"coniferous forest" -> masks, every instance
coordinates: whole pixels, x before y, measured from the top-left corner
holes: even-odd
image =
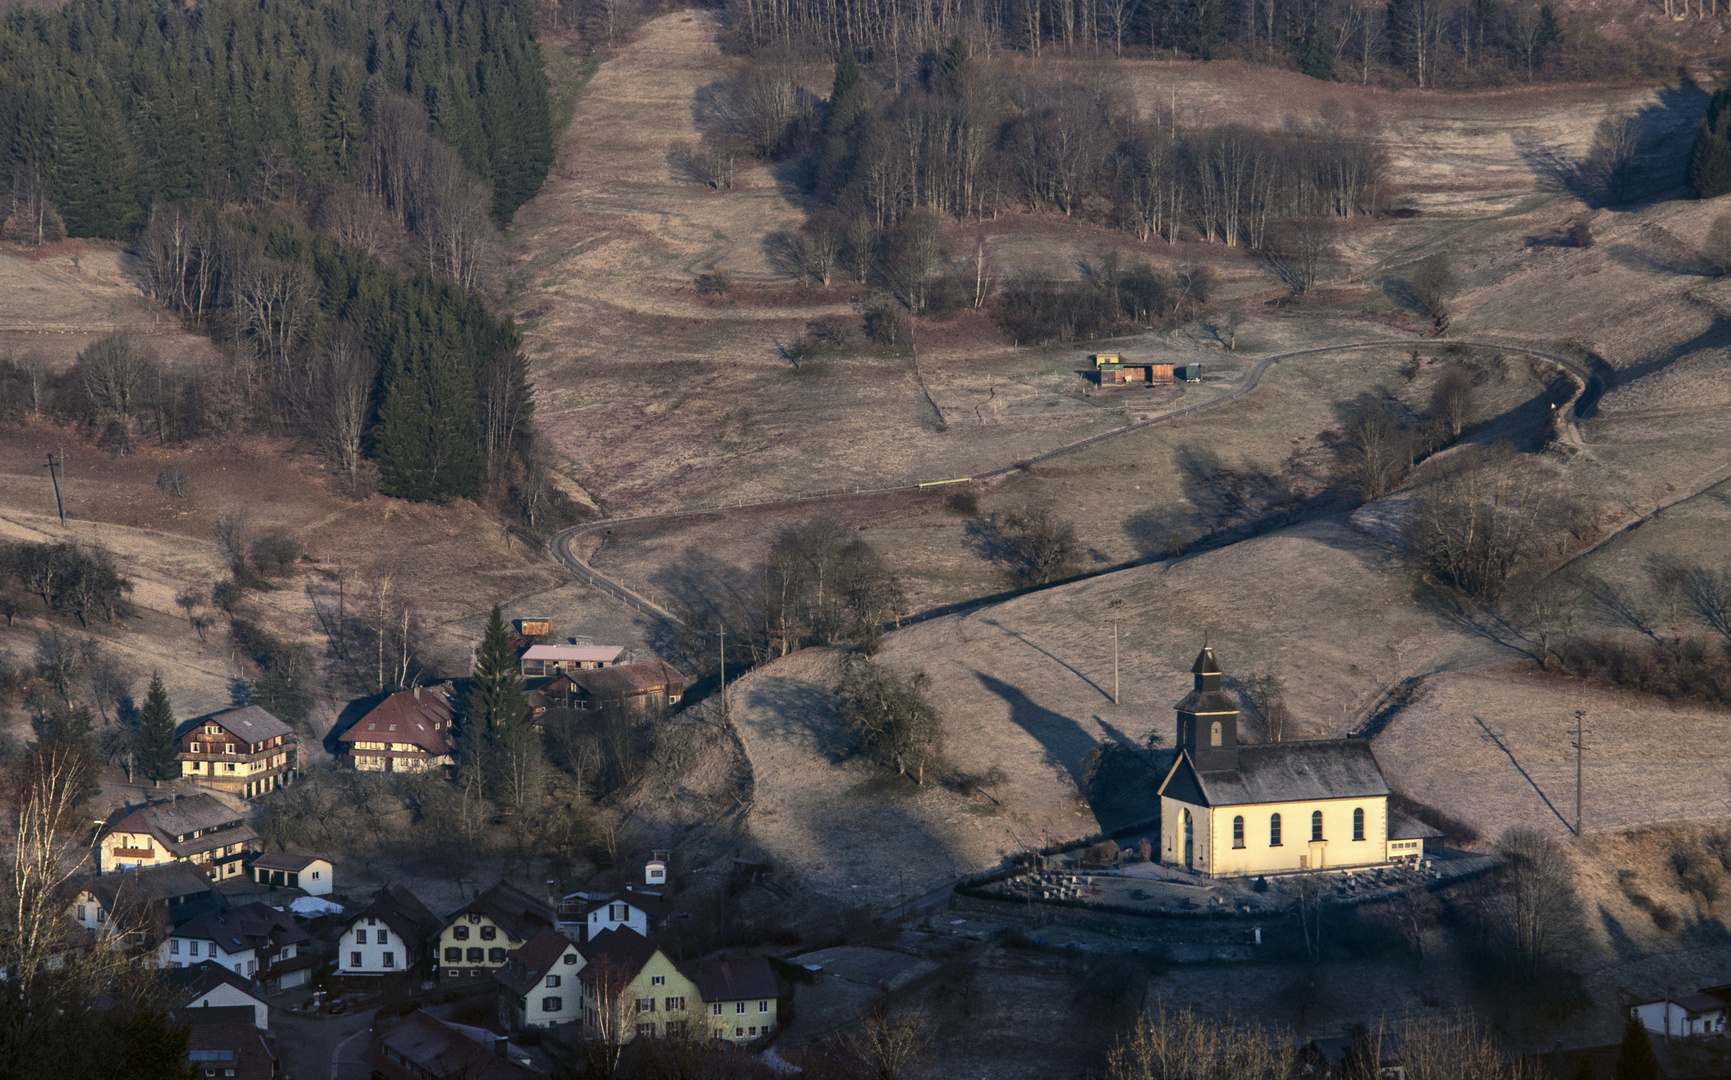
[[[99,433],[103,447],[122,454],[136,438],[185,439],[245,426],[302,433],[352,479],[364,462],[376,462],[379,490],[402,498],[439,501],[525,486],[530,391],[516,327],[490,311],[482,296],[495,284],[497,229],[540,188],[552,159],[552,124],[533,11],[523,0],[370,0],[177,3],[76,0],[57,12],[20,7],[0,25],[0,235],[28,245],[72,237],[109,238],[131,245],[151,294],[221,346],[232,364],[218,382],[172,370],[138,342],[101,341],[58,381],[3,364],[0,413],[45,413]]]

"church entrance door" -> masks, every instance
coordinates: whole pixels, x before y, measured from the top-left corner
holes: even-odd
[[[1194,828],[1192,816],[1189,810],[1185,810],[1183,818],[1184,835],[1183,842],[1183,859],[1186,870],[1194,870]]]
[[[1307,867],[1312,870],[1321,870],[1325,868],[1325,855],[1326,841],[1312,841],[1309,846],[1310,853]]]

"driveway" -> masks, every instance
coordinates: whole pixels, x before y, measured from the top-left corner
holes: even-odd
[[[320,1014],[310,1016],[272,1009],[271,1030],[275,1037],[282,1067],[281,1080],[368,1080],[370,1069],[364,1062],[364,1056],[370,1046],[368,1034],[376,1010],[368,1009],[331,1017]]]

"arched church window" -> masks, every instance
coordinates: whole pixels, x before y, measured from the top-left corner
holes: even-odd
[[[1218,747],[1222,746],[1223,733],[1222,724],[1217,721],[1212,723],[1211,734],[1211,746]]]
[[[1323,813],[1319,810],[1312,813],[1311,820],[1311,840],[1315,842],[1324,840],[1323,831]]]
[[[1277,847],[1282,846],[1282,835],[1281,814],[1275,813],[1270,816],[1270,847]]]
[[[1243,816],[1235,816],[1233,820],[1233,848],[1238,849],[1245,848],[1245,825]]]
[[[1365,813],[1363,808],[1355,808],[1353,814],[1353,840],[1362,842],[1365,838]]]

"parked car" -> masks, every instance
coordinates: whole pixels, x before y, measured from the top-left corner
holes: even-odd
[[[347,1012],[348,1004],[344,999],[336,998],[330,1001],[327,1006],[327,1012],[331,1015],[335,1015]]]

